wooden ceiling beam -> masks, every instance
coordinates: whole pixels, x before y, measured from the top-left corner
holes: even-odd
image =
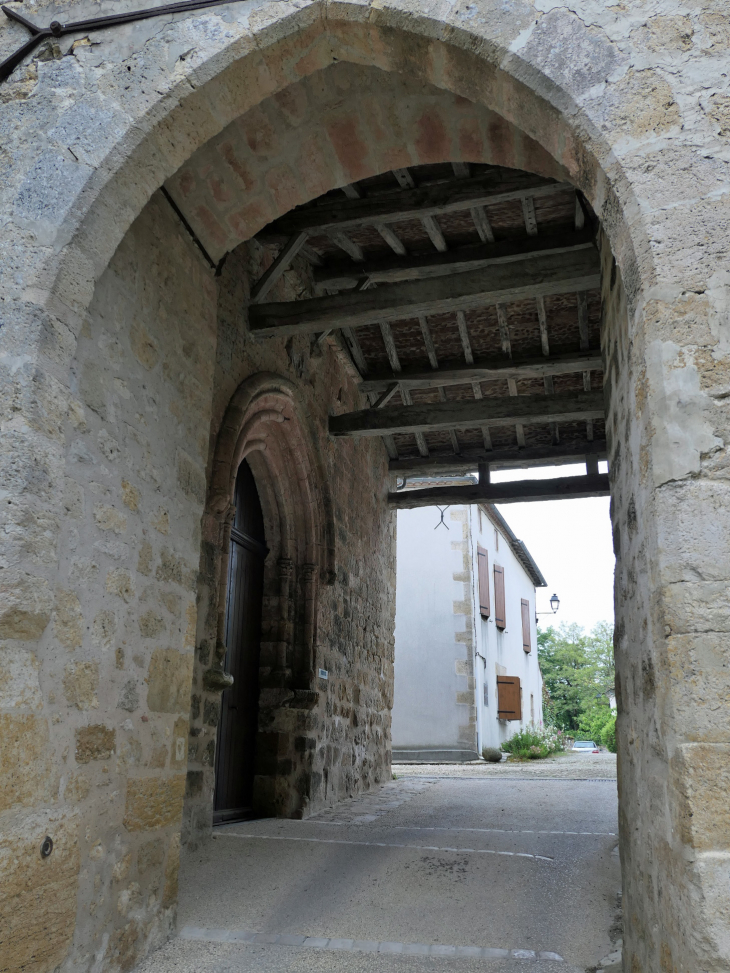
[[[522,468],[526,469],[580,463],[589,459],[597,462],[607,459],[607,444],[605,440],[596,440],[582,444],[533,447],[485,450],[481,448],[464,448],[458,456],[432,454],[428,457],[401,457],[390,462],[389,471],[399,475],[427,476],[448,473],[463,473],[477,470],[480,463],[487,463],[491,471]]]
[[[594,289],[600,287],[600,268],[597,250],[582,250],[566,254],[548,254],[536,258],[428,280],[389,284],[370,289],[302,300],[254,305],[249,308],[249,327],[251,332],[263,336],[315,333],[335,327],[359,327],[384,321],[388,322],[439,313],[452,312],[580,290]]]
[[[449,486],[389,493],[388,499],[391,508],[404,509],[437,505],[441,506],[480,503],[505,503],[610,496],[608,473],[538,480],[513,481],[501,484],[480,484],[472,486]]]
[[[315,270],[314,279],[317,286],[342,290],[357,287],[363,278],[369,278],[375,284],[388,283],[433,277],[479,269],[490,265],[522,260],[550,253],[566,253],[595,246],[592,230],[588,229],[577,232],[563,232],[534,238],[526,238],[465,246],[442,253],[427,252],[402,256],[367,257],[357,265],[345,260],[332,257],[325,266]]]
[[[257,234],[257,240],[269,242],[301,232],[316,234],[368,224],[422,219],[470,209],[476,206],[487,206],[517,200],[549,196],[574,189],[570,184],[533,176],[522,178],[505,170],[494,170],[484,175],[468,179],[454,179],[447,182],[380,193],[358,198],[340,197],[317,205],[298,208],[271,223]]]
[[[492,426],[510,426],[517,423],[538,424],[556,421],[565,422],[604,418],[603,392],[583,392],[557,396],[527,396],[488,398],[399,406],[383,409],[368,409],[329,417],[329,432],[334,436],[379,436],[385,433],[393,434],[437,431],[445,429],[461,429],[478,428],[485,424]]]
[[[453,364],[429,371],[407,369],[397,372],[370,373],[360,386],[363,392],[381,392],[396,380],[404,386],[413,389],[470,384],[474,382],[504,380],[539,379],[549,376],[582,372],[586,370],[602,371],[602,358],[599,350],[586,352],[572,352],[545,358],[506,359],[476,359],[472,365]]]

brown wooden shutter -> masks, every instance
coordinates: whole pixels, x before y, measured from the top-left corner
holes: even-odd
[[[521,598],[522,635],[523,641],[523,649],[525,653],[531,653],[531,642],[530,605],[529,601]]]
[[[478,579],[479,589],[480,615],[485,618],[489,618],[490,614],[490,597],[489,586],[488,563],[488,552],[481,545],[477,545],[478,565]]]
[[[509,720],[521,720],[521,694],[520,681],[519,677],[497,676],[498,704],[498,719]]]
[[[505,629],[506,625],[504,571],[503,567],[495,564],[494,569],[495,605],[495,623],[498,628]]]

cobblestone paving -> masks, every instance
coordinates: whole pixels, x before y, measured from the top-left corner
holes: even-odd
[[[443,763],[435,764],[393,764],[392,769],[398,779],[433,778],[480,778],[545,779],[569,779],[573,780],[616,779],[616,754],[603,753],[586,755],[568,753],[540,760],[514,762],[510,759],[497,764],[482,761],[454,764]]]

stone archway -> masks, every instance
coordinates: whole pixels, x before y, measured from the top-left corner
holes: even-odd
[[[5,293],[12,401],[20,403],[8,428],[8,483],[19,500],[21,532],[10,531],[12,578],[4,583],[10,607],[4,617],[2,635],[41,662],[43,687],[60,678],[58,644],[69,650],[83,634],[83,604],[65,581],[70,548],[53,518],[65,501],[83,523],[122,536],[118,507],[137,513],[137,485],[126,480],[85,509],[71,475],[65,500],[61,486],[80,420],[78,392],[92,411],[107,409],[98,375],[74,373],[77,342],[83,343],[95,288],[121,241],[149,198],[200,146],[253,106],[338,58],[416,77],[496,111],[560,162],[600,215],[617,265],[606,254],[606,280],[624,279],[627,299],[614,292],[627,321],[609,351],[614,483],[614,525],[619,562],[617,593],[622,719],[622,838],[629,920],[626,945],[638,968],[723,966],[726,848],[712,818],[723,805],[722,781],[727,759],[728,728],[715,717],[725,692],[717,588],[726,581],[725,556],[715,541],[724,504],[722,389],[727,284],[717,265],[727,257],[721,241],[696,253],[689,242],[717,232],[721,181],[702,153],[719,154],[711,108],[696,108],[701,151],[680,132],[687,74],[667,82],[660,55],[641,71],[632,66],[629,16],[617,45],[601,29],[559,9],[541,17],[527,9],[477,22],[455,11],[438,18],[351,3],[326,12],[316,3],[294,13],[264,10],[255,24],[237,20],[221,40],[216,13],[199,19],[200,48],[172,72],[164,58],[151,58],[144,97],[130,90],[125,51],[110,42],[104,105],[81,77],[69,83],[68,117],[38,109],[41,99],[26,103],[17,143],[7,140],[13,169],[3,188],[13,217],[4,237],[11,268]],[[62,751],[73,749],[77,715],[60,717],[50,691],[38,696],[43,713],[27,715],[34,746],[49,766],[63,766]],[[19,807],[37,809],[44,823],[59,799],[73,831],[77,803],[87,811],[88,783],[76,771],[54,792],[51,779],[20,789]],[[206,494],[200,463],[181,446],[175,462],[191,538]],[[169,794],[153,783],[129,786],[172,826],[181,800],[179,773]],[[194,544],[183,553],[162,553],[158,568],[165,583],[186,583],[188,610]],[[73,156],[39,155],[40,138],[27,139],[28,125],[37,134],[72,130],[83,129]],[[178,703],[164,691],[166,666],[188,666],[178,649],[161,648],[156,689],[162,713]],[[101,920],[89,920],[84,898],[77,927],[77,953],[100,938]],[[156,367],[154,337],[137,328],[134,354],[148,372]],[[108,608],[90,616],[99,654],[110,647]],[[170,50],[188,51],[188,21],[169,26],[165,41]],[[70,692],[80,703],[94,699],[94,650],[69,675],[89,673],[91,692]],[[171,875],[164,902],[174,902],[174,839],[164,866]],[[40,68],[46,83],[56,70],[76,68],[76,58]],[[81,122],[104,117],[94,139]],[[661,132],[669,148],[657,156],[653,133]],[[111,583],[125,601],[126,579],[119,573]],[[241,224],[241,240],[256,231],[256,218]],[[79,867],[71,859],[68,889],[75,890]],[[20,78],[18,106],[35,82]],[[69,916],[61,942],[69,944],[76,918]],[[46,524],[52,540],[41,543],[35,524]],[[105,439],[100,447],[112,457],[119,443]],[[163,509],[153,530],[167,537]],[[700,173],[701,189],[689,184],[688,170]],[[49,741],[49,719],[59,716],[53,742]],[[687,681],[699,687],[700,704],[686,689]],[[114,947],[123,950],[131,919]],[[134,828],[143,820],[126,811],[126,821]],[[655,781],[645,802],[641,781]],[[19,825],[15,840],[34,842]],[[104,542],[106,550],[119,552],[121,541]],[[677,914],[689,917],[680,930],[673,926]],[[145,613],[148,633],[159,623]],[[138,430],[139,449],[152,450]],[[142,556],[142,576],[153,568]],[[708,578],[707,547],[714,552]],[[213,289],[201,274],[201,290]]]

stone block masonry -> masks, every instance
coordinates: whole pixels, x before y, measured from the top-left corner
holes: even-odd
[[[328,412],[356,408],[357,390],[334,341],[254,344],[244,331],[247,287],[273,255],[244,243],[289,207],[356,179],[423,162],[486,161],[568,178],[581,190],[604,227],[603,329],[615,547],[622,860],[626,922],[624,965],[634,973],[730,971],[727,829],[723,804],[730,732],[727,719],[727,428],[729,239],[727,11],[721,0],[702,0],[690,10],[667,4],[532,3],[312,2],[240,4],[46,45],[0,89],[0,430],[0,969],[5,973],[127,971],[172,929],[188,741],[186,837],[195,843],[208,829],[218,701],[208,674],[220,664],[221,569],[227,515],[226,470],[249,449],[275,556],[266,579],[259,801],[282,814],[303,813],[364,787],[388,771],[393,559],[392,520],[385,510],[385,456],[379,445],[332,444],[323,433]],[[158,189],[165,183],[194,200],[193,229],[214,255],[231,252],[215,278]],[[328,89],[327,69],[344,62],[382,75],[373,89]],[[309,294],[305,266],[299,261],[272,297]],[[228,173],[189,165],[207,142]],[[0,22],[2,55],[18,47],[23,29]],[[304,677],[320,665],[331,673],[326,686]],[[64,17],[83,16],[85,5],[69,0]],[[46,834],[55,841],[50,856],[39,855]]]
[[[262,373],[300,382],[304,436],[314,427],[323,441],[330,401],[345,411],[360,404],[351,369],[336,341],[253,344],[240,314],[250,285],[272,256],[253,243],[231,255],[220,279],[213,278],[165,198],[157,193],[125,238],[97,287],[70,363],[71,387],[46,406],[59,432],[55,477],[43,487],[58,509],[50,543],[59,567],[55,582],[24,578],[4,606],[4,646],[0,655],[0,811],[8,817],[7,854],[30,854],[39,861],[30,883],[57,918],[53,949],[33,953],[43,919],[15,936],[2,971],[92,968],[127,970],[169,933],[173,921],[186,784],[185,838],[194,844],[210,832],[220,691],[208,691],[203,679],[215,659],[219,584],[226,557],[203,512],[218,433],[231,398],[246,378]],[[280,565],[300,537],[276,538],[283,526],[269,517],[271,556],[267,568],[258,800],[264,812],[303,815],[386,778],[389,772],[389,708],[392,691],[394,564],[394,516],[386,509],[385,455],[378,445],[327,450],[320,461],[336,501],[331,515],[339,550],[335,574],[320,581],[317,617],[306,622],[306,599],[297,595],[281,610]],[[271,658],[308,640],[330,677],[292,706],[293,684],[279,675],[266,680]],[[18,882],[23,857],[4,873],[0,904],[12,931],[28,894]],[[296,501],[260,467],[263,507]],[[55,843],[48,865],[40,861],[39,813]],[[292,270],[278,290],[307,288],[308,280]],[[302,595],[307,566],[293,564],[290,582]],[[26,523],[26,537],[48,536],[51,524]],[[326,487],[311,469],[311,489],[318,497]],[[294,510],[287,529],[295,531],[300,513]],[[21,808],[45,810],[17,816]]]

